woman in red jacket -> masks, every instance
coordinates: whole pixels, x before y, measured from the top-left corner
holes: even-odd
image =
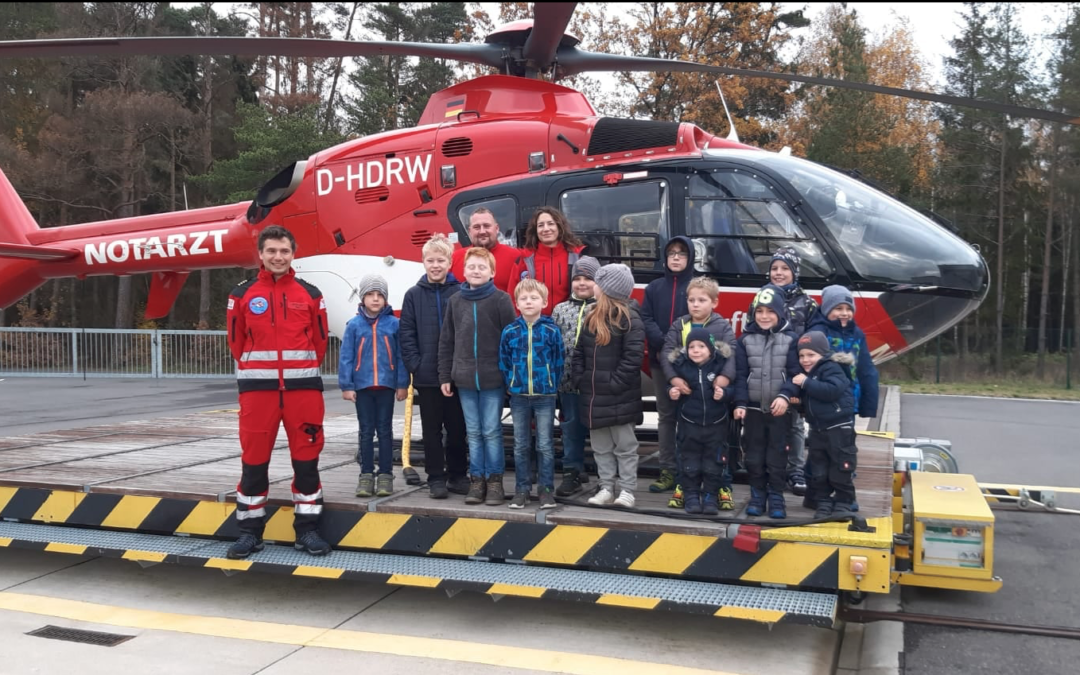
[[[548,301],[541,313],[550,316],[555,306],[569,298],[571,288],[572,268],[585,247],[572,231],[566,218],[560,211],[551,207],[543,207],[535,212],[526,228],[524,249],[513,273],[508,291],[512,298],[518,281],[525,278],[533,278],[543,283],[548,289]]]

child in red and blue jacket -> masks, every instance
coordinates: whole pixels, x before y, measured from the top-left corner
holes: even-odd
[[[392,426],[394,402],[406,400],[409,374],[404,364],[399,345],[399,322],[387,300],[387,281],[379,275],[367,275],[359,283],[360,304],[357,316],[348,322],[341,346],[338,377],[343,399],[355,403],[359,424],[359,449],[357,457],[361,472],[356,495],[362,497],[387,496],[393,493],[393,449]],[[378,477],[374,473],[374,438],[377,432],[379,443]]]

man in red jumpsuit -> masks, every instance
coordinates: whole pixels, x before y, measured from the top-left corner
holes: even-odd
[[[466,250],[471,247],[484,247],[490,251],[496,260],[493,278],[495,287],[507,292],[512,282],[511,275],[519,260],[521,253],[520,249],[500,243],[498,239],[499,226],[493,213],[485,207],[480,207],[472,213],[469,220],[468,229],[471,245],[470,247],[461,247],[454,251],[451,264],[451,272],[459,281],[464,279],[464,262]]]
[[[239,431],[242,454],[242,476],[237,488],[237,519],[242,535],[228,550],[228,558],[240,559],[262,550],[269,487],[268,466],[280,425],[284,422],[294,473],[292,488],[296,548],[314,555],[326,555],[331,548],[316,530],[324,503],[317,463],[324,444],[323,422],[324,418],[323,382],[320,371],[328,340],[325,302],[318,288],[296,278],[291,266],[296,246],[294,236],[282,226],[269,226],[260,233],[258,244],[262,266],[257,276],[238,285],[229,295],[227,317],[228,342],[237,367],[240,410]]]

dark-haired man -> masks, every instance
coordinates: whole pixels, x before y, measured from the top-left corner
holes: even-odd
[[[240,559],[262,550],[269,486],[268,467],[280,424],[284,421],[294,473],[292,488],[296,548],[315,555],[326,555],[331,548],[317,531],[323,500],[317,462],[324,443],[323,425],[324,415],[323,383],[320,371],[328,340],[325,302],[318,288],[297,278],[291,266],[296,248],[295,237],[282,226],[269,226],[261,232],[257,242],[262,266],[257,276],[238,285],[229,295],[227,317],[228,343],[237,364],[240,411],[239,432],[242,451],[242,476],[237,488],[237,519],[242,535],[228,550],[228,558]]]
[[[483,206],[473,211],[469,218],[468,229],[471,246],[483,247],[490,251],[495,259],[494,276],[494,284],[497,289],[508,292],[512,282],[511,275],[518,263],[522,252],[518,249],[499,242],[499,226],[492,211]],[[464,267],[465,253],[470,246],[461,246],[453,253],[451,271],[456,279],[464,279]]]

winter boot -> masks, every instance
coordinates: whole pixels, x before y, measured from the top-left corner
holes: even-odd
[[[490,474],[487,480],[487,494],[485,504],[492,506],[503,506],[505,501],[505,493],[503,483],[503,474]]]
[[[376,478],[376,497],[382,497],[393,495],[393,474],[378,474]]]
[[[449,494],[446,481],[440,478],[429,480],[429,497],[432,499],[448,499]]]
[[[856,510],[853,508],[854,502],[850,503],[840,503],[838,502],[833,504],[832,511],[832,515],[843,515],[852,513]]]
[[[748,504],[746,508],[746,515],[755,517],[763,515],[765,508],[766,497],[764,491],[757,488],[751,487],[751,496]]]
[[[824,499],[822,500],[818,500],[818,505],[814,515],[815,520],[830,518],[834,512],[834,502],[830,499]]]
[[[487,492],[486,488],[487,484],[483,477],[473,475],[470,479],[470,487],[464,502],[469,505],[475,505],[484,503]]]
[[[244,532],[229,548],[226,555],[230,559],[242,559],[246,558],[255,552],[261,552],[264,548],[264,544],[261,535],[248,532]]]
[[[575,469],[570,469],[564,472],[561,483],[556,487],[555,494],[563,497],[570,496],[581,490],[583,482],[581,478],[582,473]]]
[[[702,514],[702,501],[699,492],[691,490],[692,491],[684,491],[683,496],[684,511],[688,514]]]
[[[447,491],[454,494],[467,495],[471,486],[469,478],[466,476],[450,476],[450,477],[446,484]]]
[[[666,492],[673,489],[676,485],[676,477],[673,471],[663,469],[660,474],[659,478],[649,486],[649,491],[653,493],[659,493]]]
[[[375,487],[375,475],[372,473],[365,473],[360,475],[357,488],[354,494],[358,497],[369,497],[373,496]]]
[[[786,506],[783,494],[781,493],[770,492],[768,495],[768,505],[769,517],[775,519],[785,519],[787,515],[786,512]]]
[[[719,514],[719,505],[717,495],[713,493],[705,493],[702,506],[702,511],[703,515],[714,516]]]

